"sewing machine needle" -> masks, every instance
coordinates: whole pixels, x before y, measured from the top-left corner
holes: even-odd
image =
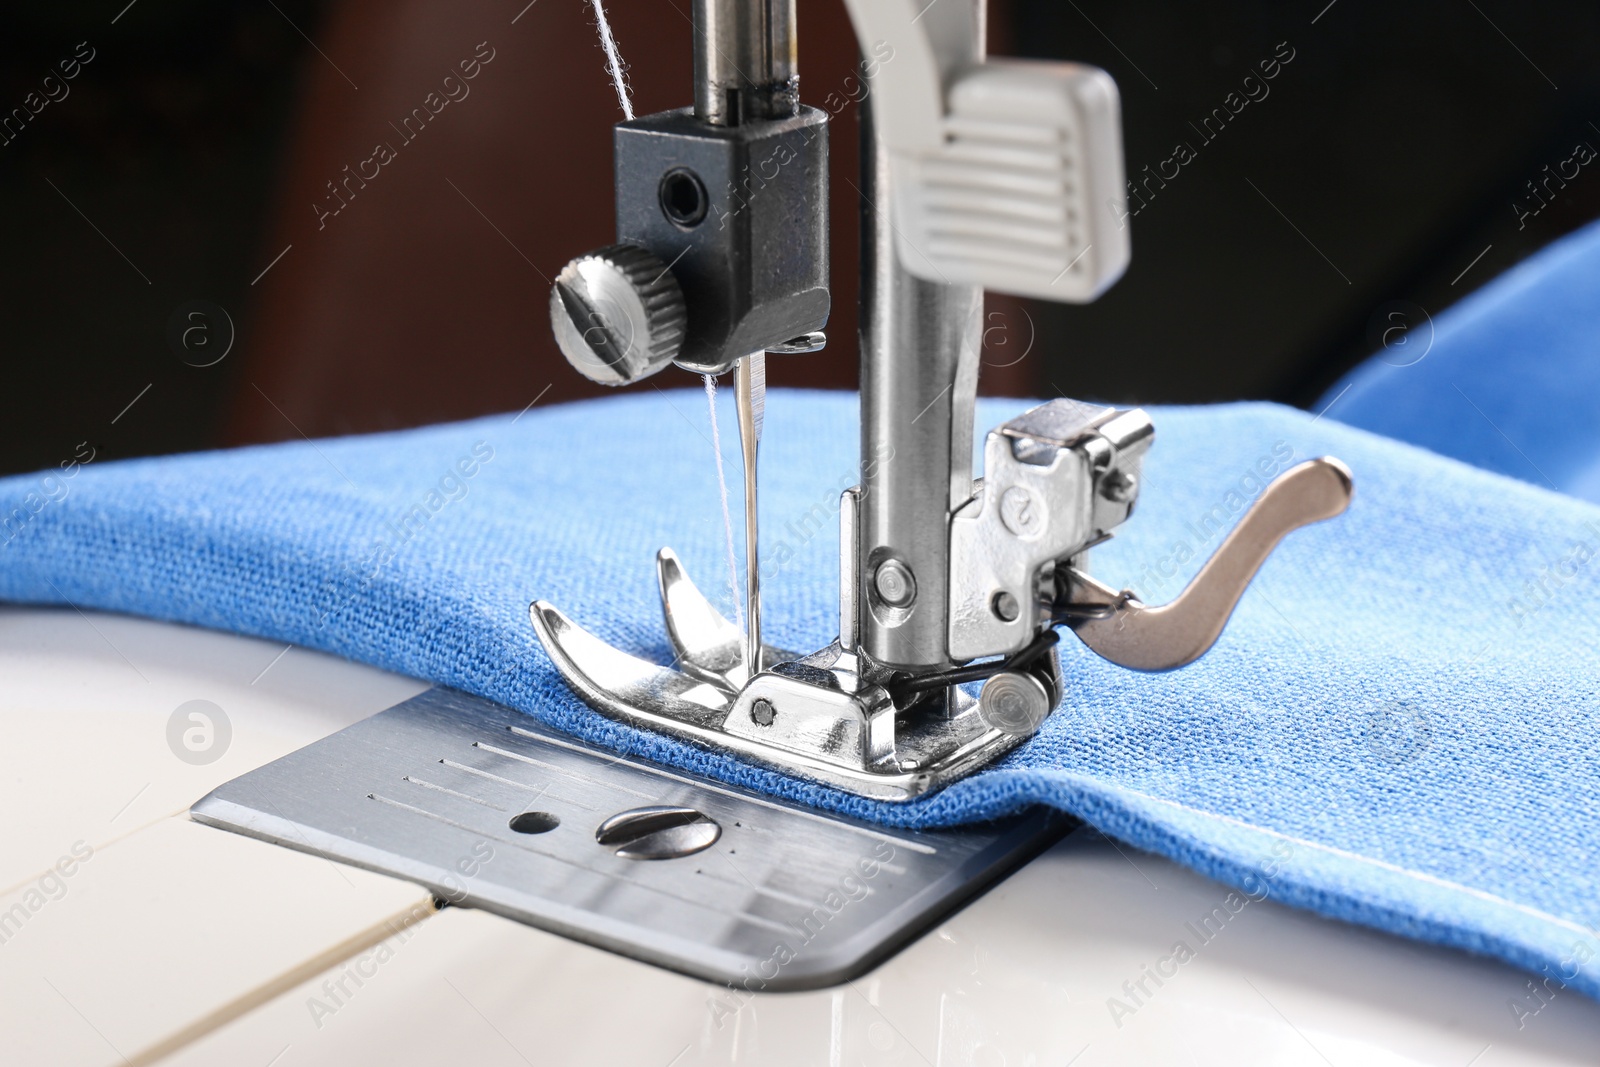
[[[762,669],[761,607],[759,581],[757,497],[757,455],[763,426],[766,387],[765,372],[766,352],[756,352],[740,360],[735,371],[735,391],[744,468],[746,555],[746,619],[747,623],[745,661],[749,678]]]

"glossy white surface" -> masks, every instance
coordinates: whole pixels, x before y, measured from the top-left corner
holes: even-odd
[[[61,875],[0,898],[0,1034],[4,1034],[6,1062],[79,1067],[147,1064],[381,939],[435,914],[431,893],[413,884],[234,835],[220,836],[182,816],[173,816],[97,850],[80,849]]]
[[[0,608],[0,737],[0,807],[8,816],[0,825],[0,894],[41,873],[80,839],[95,849],[164,817],[181,812],[215,786],[427,688],[420,683],[285,645],[124,617],[62,609]],[[179,706],[197,698],[218,704],[230,721],[231,741],[216,761],[203,765],[188,764],[173,754],[167,739],[168,720]]]
[[[186,1065],[264,1063],[281,1053],[280,1065],[397,1063],[692,1065],[749,1063],[780,1065],[1074,1065],[1118,1064],[1494,1065],[1594,1063],[1600,1044],[1600,1005],[1565,993],[1519,1031],[1505,1001],[1522,990],[1523,977],[1497,964],[1346,927],[1264,902],[1249,906],[1119,1027],[1105,1002],[1186,933],[1182,924],[1211,911],[1226,889],[1150,856],[1128,854],[1087,834],[1068,840],[870,975],[836,990],[728,1001],[723,991],[480,913],[448,911],[431,919],[339,1005],[321,981],[310,982],[193,1045],[167,1062]]]
[[[480,913],[446,911],[200,1037],[163,1062],[182,1064],[624,1064],[660,1067],[734,1063],[817,1065],[965,1064],[1055,1067],[1103,1064],[1424,1064],[1445,1067],[1593,1063],[1600,1059],[1600,1005],[1565,991],[1519,1028],[1509,1002],[1526,994],[1526,976],[1499,964],[1327,921],[1265,901],[1250,904],[1159,988],[1150,983],[1135,1012],[1114,1021],[1107,998],[1131,1000],[1122,983],[1135,981],[1229,890],[1161,860],[1080,832],[872,973],[840,989],[729,1001],[722,990]],[[107,842],[182,808],[217,782],[418,691],[418,683],[295,649],[251,684],[283,646],[115,617],[7,609],[0,613],[0,726],[14,739],[0,759],[0,795],[16,814],[0,833],[0,884],[16,887],[77,841]],[[166,720],[178,705],[195,698],[214,700],[232,719],[235,739],[227,755],[205,768],[185,765],[167,748]],[[214,964],[193,946],[171,959],[141,961],[151,979]],[[106,934],[100,950],[111,966],[125,966],[139,939]],[[65,1021],[61,1049],[78,1041]]]

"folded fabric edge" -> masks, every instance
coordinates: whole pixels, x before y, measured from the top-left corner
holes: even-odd
[[[995,768],[924,801],[906,806],[875,804],[744,764],[733,758],[598,718],[572,701],[540,692],[532,674],[548,677],[554,669],[535,646],[498,649],[526,666],[510,678],[457,675],[437,680],[516,707],[554,726],[612,748],[765,791],[804,804],[904,827],[929,827],[994,818],[1033,803],[1048,803],[1086,820],[1120,840],[1170,858],[1249,893],[1260,881],[1260,866],[1242,851],[1216,849],[1183,832],[1178,817],[1159,817],[1142,805],[1176,805],[1153,796],[1142,799],[1109,783],[1076,779],[1070,774]],[[1466,886],[1434,886],[1458,907],[1440,912],[1403,892],[1419,875],[1394,869],[1382,877],[1401,878],[1382,899],[1337,892],[1285,873],[1274,882],[1273,899],[1379,929],[1493,956],[1600,998],[1600,983],[1587,957],[1575,963],[1569,946],[1593,942],[1593,934],[1556,916],[1530,915],[1509,902],[1485,899]],[[307,645],[413,675],[420,664],[384,654],[378,644],[363,644],[359,631],[351,640]],[[1519,492],[1545,494],[1546,490],[1353,427],[1339,427],[1341,433],[1360,434],[1417,453]],[[380,599],[394,593],[404,615],[442,604],[394,589],[373,593]],[[249,631],[258,636],[307,644],[305,633],[263,625]],[[57,587],[56,595],[18,601],[78,607]],[[1310,417],[1272,404],[1228,405],[1261,408],[1299,421]],[[1346,854],[1330,867],[1376,861]],[[166,621],[197,625],[197,618],[173,612]],[[1493,931],[1514,923],[1520,933],[1509,937]],[[1298,846],[1322,854],[1329,847],[1302,841]],[[1561,949],[1559,937],[1588,937]],[[1551,494],[1566,506],[1586,507],[1560,494]],[[1274,831],[1244,826],[1267,841]],[[474,610],[462,601],[444,612]],[[1227,818],[1189,808],[1195,815],[1216,819]],[[90,602],[87,606],[118,610],[115,605]],[[478,421],[497,425],[504,416]],[[264,447],[305,448],[294,443]],[[369,624],[381,631],[383,618]]]

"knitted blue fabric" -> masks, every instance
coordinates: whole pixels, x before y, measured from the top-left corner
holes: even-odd
[[[1067,635],[1061,653],[1069,693],[1037,737],[1000,764],[911,806],[867,802],[608,721],[573,699],[536,641],[526,613],[532,598],[548,598],[614,645],[668,662],[652,565],[658,546],[674,545],[713,598],[730,601],[704,398],[693,392],[634,395],[400,433],[106,464],[0,480],[0,599],[130,613],[298,643],[487,696],[603,745],[881,823],[925,827],[985,819],[1035,802],[1066,808],[1115,836],[1253,892],[1354,922],[1499,957],[1600,995],[1600,804],[1600,662],[1599,507],[1297,411],[1264,404],[1153,411],[1158,433],[1137,515],[1094,558],[1094,572],[1157,603],[1176,593],[1218,542],[1214,518],[1239,514],[1269,474],[1319,453],[1340,455],[1356,473],[1357,495],[1347,515],[1293,534],[1263,569],[1216,648],[1196,665],[1165,675],[1136,674],[1102,662]],[[774,644],[812,650],[836,635],[837,493],[857,480],[857,404],[853,395],[775,391],[762,456],[767,629]],[[983,402],[979,424],[993,426],[1021,409],[1022,401]]]
[[[1431,324],[1415,313],[1394,318],[1389,338],[1394,344],[1343,379],[1315,407],[1340,420],[1514,477],[1600,503],[1600,225],[1599,221],[1555,243],[1461,301]]]

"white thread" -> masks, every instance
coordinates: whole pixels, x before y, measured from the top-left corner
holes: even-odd
[[[592,0],[592,6],[597,20],[602,48],[605,52],[609,71],[625,118],[630,121],[635,118],[625,75],[625,67],[619,53],[614,36],[605,12],[602,0]]]
[[[725,537],[730,595],[734,610],[736,628],[743,632],[742,590],[739,582],[728,489],[721,450],[718,415],[715,401],[716,391],[716,377],[706,373],[703,377],[711,420],[712,442],[715,456]]]

